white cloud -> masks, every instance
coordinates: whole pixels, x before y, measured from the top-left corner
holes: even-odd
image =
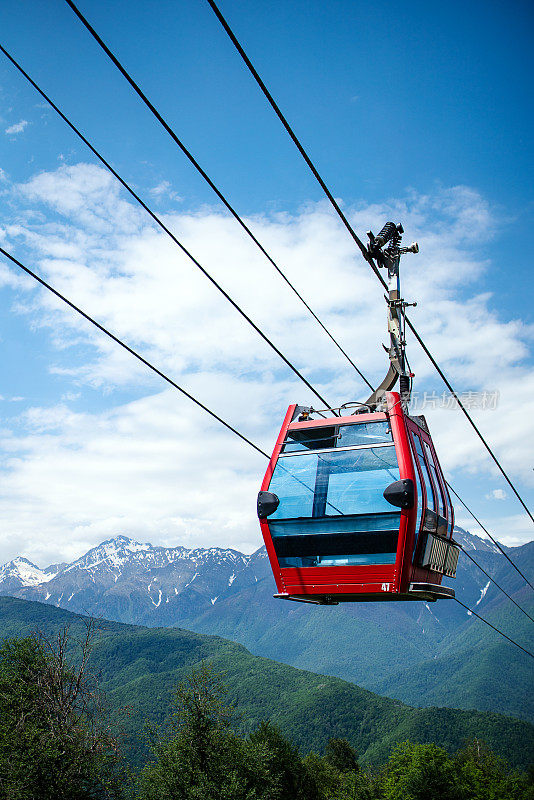
[[[30,124],[25,120],[21,120],[21,121],[12,125],[5,129],[5,133],[8,135],[16,135],[24,131],[24,129]]]
[[[265,465],[260,457],[53,297],[10,275],[11,287],[19,286],[17,313],[26,315],[55,346],[51,372],[72,377],[73,390],[49,405],[35,403],[16,419],[16,429],[4,428],[0,444],[5,452],[0,508],[12,543],[0,560],[22,551],[41,563],[72,558],[107,535],[125,533],[156,542],[201,546],[219,544],[251,550],[261,543],[253,505]],[[269,452],[289,402],[319,403],[170,240],[122,196],[110,176],[99,167],[81,164],[38,175],[13,191],[23,210],[1,235],[6,249],[25,248],[26,258],[62,292]],[[405,297],[419,301],[410,316],[446,373],[461,390],[499,391],[498,410],[473,410],[473,416],[515,481],[533,486],[529,441],[534,440],[534,381],[526,362],[532,330],[519,320],[504,320],[491,310],[491,296],[472,290],[488,265],[477,255],[477,231],[490,229],[491,211],[478,193],[464,186],[347,211],[358,230],[379,229],[386,218],[402,219],[409,240],[418,239],[422,253],[403,260]],[[310,204],[296,214],[259,215],[246,221],[356,362],[376,385],[388,366],[380,344],[387,338],[382,289],[325,204]],[[366,399],[365,387],[271,267],[231,218],[207,207],[201,211],[166,214],[165,221],[185,245],[332,404]],[[497,473],[460,411],[425,410],[445,469],[457,476],[495,481]],[[417,375],[417,388],[442,390],[424,356],[410,340],[410,359]],[[90,411],[87,386],[96,387],[102,399],[98,410]],[[525,540],[528,528],[517,515],[510,537]],[[136,400],[116,400],[116,391],[135,393]]]
[[[182,199],[176,192],[172,190],[170,182],[166,180],[164,180],[149,190],[150,194],[154,197],[160,200],[163,198],[166,198],[177,201],[182,201]]]
[[[490,493],[486,495],[487,500],[488,499],[499,500],[505,500],[507,497],[507,493],[502,489],[493,489]]]

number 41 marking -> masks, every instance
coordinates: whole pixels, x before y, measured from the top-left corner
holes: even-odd
[[[390,583],[382,583],[381,589],[386,592],[390,591]]]

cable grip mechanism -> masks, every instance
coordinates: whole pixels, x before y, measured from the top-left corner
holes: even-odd
[[[384,393],[391,390],[399,378],[400,380],[400,393],[404,405],[409,402],[413,375],[409,367],[406,356],[405,321],[405,309],[410,306],[416,306],[417,302],[409,303],[401,297],[399,268],[401,256],[407,253],[419,253],[418,243],[414,242],[408,247],[400,247],[404,230],[402,224],[388,221],[376,236],[370,231],[366,232],[369,240],[367,253],[370,259],[374,259],[380,268],[387,269],[388,275],[388,294],[384,295],[387,305],[387,316],[390,345],[386,349],[389,355],[390,364],[388,372],[381,384],[372,394],[365,403],[375,408],[382,402]]]

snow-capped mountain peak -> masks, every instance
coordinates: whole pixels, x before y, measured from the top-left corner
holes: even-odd
[[[482,538],[467,531],[459,526],[455,526],[454,531],[453,538],[467,550],[475,550],[496,553],[496,554],[500,552],[497,546],[488,538]]]
[[[27,559],[19,557],[0,568],[0,595],[8,595],[52,604],[75,612],[140,624],[176,625],[204,614],[224,613],[225,607],[244,592],[248,603],[265,585],[271,593],[275,589],[265,547],[250,556],[230,548],[216,547],[189,549],[182,546],[168,547],[139,542],[125,535],[119,535],[101,543],[70,564],[60,564],[41,569]],[[477,551],[476,558],[495,558],[496,547],[489,541],[456,527],[453,537],[468,551]],[[488,588],[483,591],[484,580],[469,574],[469,585],[476,591],[470,598],[472,603],[486,604]],[[425,626],[432,624],[434,610],[426,609]]]
[[[119,568],[136,555],[148,552],[154,548],[148,543],[140,543],[125,536],[121,535],[103,542],[96,547],[89,550],[86,554],[69,565],[65,568],[64,572],[68,572],[77,569],[92,570],[100,566],[102,570],[108,568],[108,569]]]
[[[21,556],[17,557],[0,568],[0,584],[8,584],[18,587],[24,587],[35,586],[49,581],[53,579],[57,573],[53,571],[42,570],[27,559]]]

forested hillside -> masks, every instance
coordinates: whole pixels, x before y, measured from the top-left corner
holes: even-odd
[[[408,739],[414,742],[432,742],[454,751],[475,738],[485,741],[494,751],[514,764],[523,766],[531,761],[534,754],[534,728],[527,723],[497,714],[438,708],[414,709],[400,702],[379,696],[340,679],[315,674],[254,656],[242,646],[219,638],[177,629],[151,629],[103,621],[92,655],[92,667],[98,672],[112,708],[130,707],[125,722],[129,748],[135,761],[139,762],[146,754],[140,733],[145,719],[161,723],[167,714],[172,687],[194,666],[207,661],[224,673],[231,700],[235,702],[243,730],[250,730],[266,719],[270,719],[289,735],[303,751],[323,750],[330,737],[344,737],[352,744],[363,763],[382,763],[396,743]],[[38,630],[52,637],[68,624],[71,637],[82,636],[87,620],[69,612],[42,604],[10,598],[0,598],[0,638],[22,636]]]

